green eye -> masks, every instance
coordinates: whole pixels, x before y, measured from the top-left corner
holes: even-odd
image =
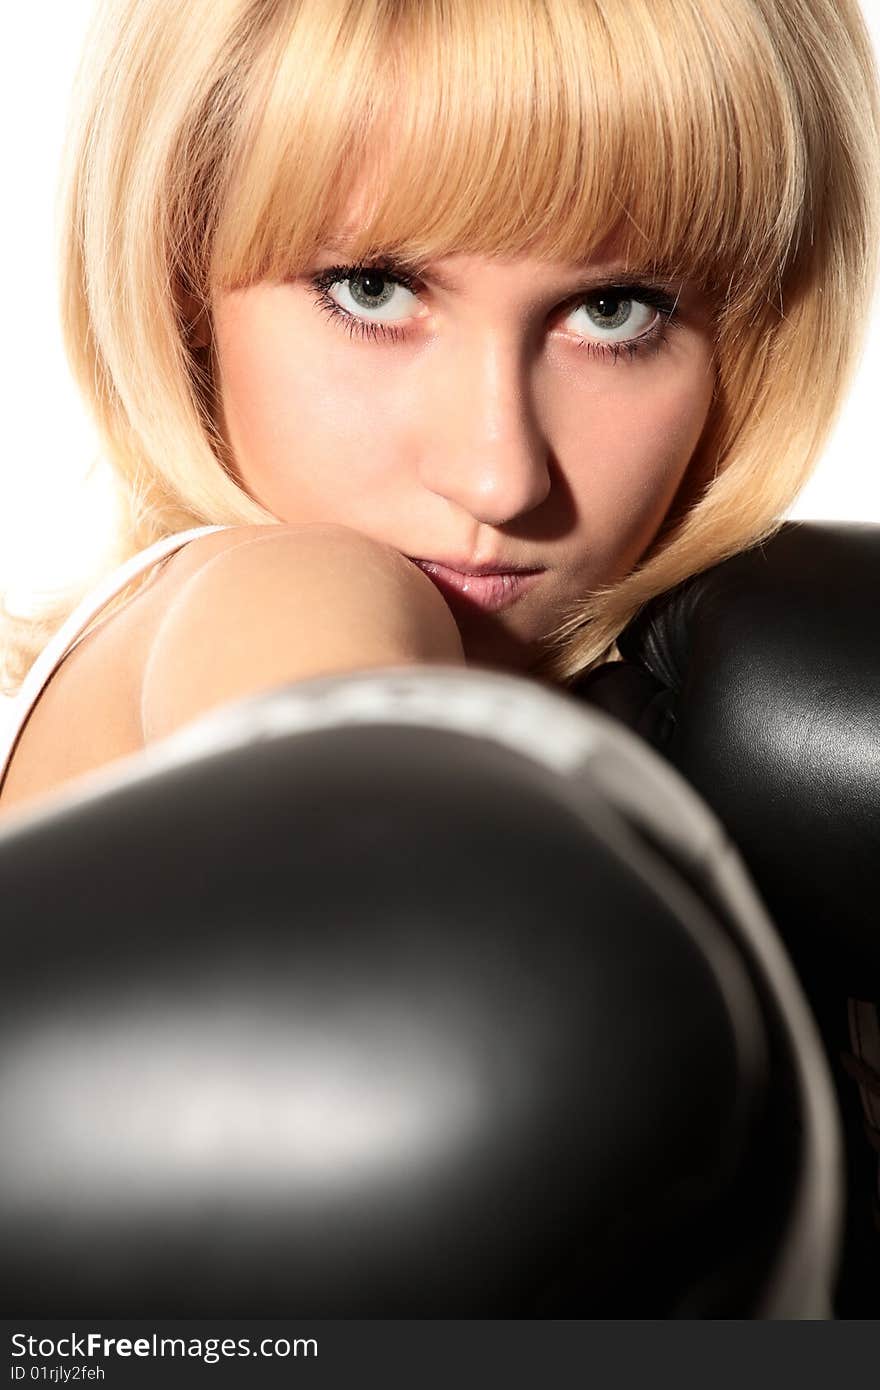
[[[377,271],[368,271],[349,277],[347,282],[351,296],[359,306],[369,309],[383,307],[393,296],[395,283],[389,276]]]
[[[321,272],[311,282],[318,293],[319,301],[331,315],[334,310],[369,328],[381,329],[411,316],[415,301],[414,282],[407,276],[382,265],[363,266],[337,266]],[[379,318],[363,317],[384,310],[390,305],[391,313]]]
[[[321,271],[310,279],[319,307],[353,337],[396,342],[406,338],[405,321],[413,316],[413,305],[418,302],[416,282],[407,271],[385,260],[372,264],[338,265]],[[569,320],[582,314],[581,324],[575,324],[575,346],[583,348],[597,358],[616,362],[624,352],[630,360],[649,349],[656,352],[667,340],[669,327],[677,325],[676,300],[668,291],[651,285],[633,282],[625,285],[603,285],[583,295],[570,313]]]

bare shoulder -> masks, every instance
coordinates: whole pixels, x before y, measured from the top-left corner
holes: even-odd
[[[377,613],[413,609],[411,601],[396,606],[392,598],[398,577],[415,568],[400,555],[344,528],[274,525],[231,527],[195,537],[148,573],[147,582],[116,611],[105,616],[64,656],[20,731],[0,791],[0,815],[57,790],[88,772],[142,751],[149,737],[154,738],[217,703],[308,673],[316,660],[342,665],[396,654],[393,626],[390,639],[347,605],[354,585],[362,608],[371,602]],[[326,639],[336,633],[336,647]]]
[[[277,525],[233,528],[191,541],[186,565],[179,565],[156,623],[143,667],[140,707],[144,743],[159,738],[219,704],[308,676],[423,660],[464,661],[460,637],[449,609],[427,577],[395,549],[340,525]]]
[[[348,527],[330,523],[281,523],[232,527],[196,538],[173,557],[159,606],[154,639],[162,628],[181,618],[183,612],[202,621],[215,621],[227,629],[233,619],[261,617],[263,629],[280,619],[286,624],[305,616],[304,606],[291,604],[297,594],[313,599],[322,594],[329,603],[337,592],[367,585],[380,597],[405,589],[423,608],[447,609],[432,583],[396,549]]]

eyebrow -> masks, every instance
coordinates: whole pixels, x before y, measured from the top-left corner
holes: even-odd
[[[390,266],[397,266],[417,278],[428,276],[444,291],[454,293],[458,287],[456,282],[428,262],[397,255],[379,253],[372,257],[364,257],[358,263],[368,265],[386,263]],[[354,236],[340,234],[321,243],[320,252],[345,256],[350,254],[349,248]]]
[[[580,277],[572,292],[589,292],[595,289],[608,287],[633,288],[649,285],[662,287],[680,296],[684,287],[682,277],[668,274],[661,265],[653,272],[647,269],[631,271],[609,269],[591,272],[589,261],[584,261],[581,266],[578,262],[571,263],[571,274]],[[378,253],[373,257],[364,257],[359,264],[366,265],[386,263],[392,268],[397,266],[418,278],[427,277],[449,294],[460,290],[460,283],[447,275],[430,262],[417,260],[403,256]],[[322,243],[321,251],[330,254],[346,255],[354,237],[340,233]]]

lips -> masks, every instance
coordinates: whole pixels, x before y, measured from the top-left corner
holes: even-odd
[[[426,573],[442,594],[455,606],[493,612],[509,607],[524,595],[540,577],[544,571],[518,572],[505,572],[489,574],[465,574],[432,561],[412,560],[416,565]]]

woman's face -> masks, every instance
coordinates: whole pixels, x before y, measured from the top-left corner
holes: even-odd
[[[327,245],[303,277],[288,283],[264,283],[219,295],[213,307],[221,425],[246,490],[281,521],[344,524],[420,560],[534,568],[543,571],[507,606],[491,612],[464,597],[449,599],[469,663],[527,670],[540,654],[539,641],[588,590],[625,575],[648,547],[669,508],[706,422],[714,384],[709,309],[692,287],[640,281],[622,292],[619,262],[585,265],[453,255],[422,269],[417,278],[398,278],[391,267],[346,275],[345,244]]]

